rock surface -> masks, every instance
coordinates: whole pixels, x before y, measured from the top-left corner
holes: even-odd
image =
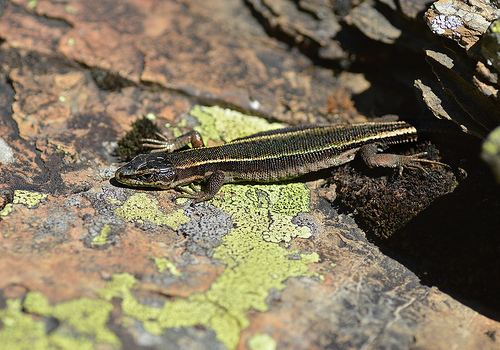
[[[425,25],[444,14],[443,0],[429,8],[430,1],[219,1],[83,1],[13,0],[0,3],[0,342],[7,349],[106,349],[125,348],[192,349],[457,348],[499,348],[500,316],[498,269],[498,192],[479,161],[451,155],[452,168],[464,168],[469,177],[463,181],[459,171],[433,169],[396,180],[383,172],[364,177],[356,164],[342,168],[329,182],[315,176],[283,184],[227,184],[212,201],[194,206],[174,198],[174,191],[142,191],[120,187],[110,180],[120,161],[113,155],[118,141],[142,115],[173,135],[194,126],[211,145],[287,124],[364,121],[368,117],[397,113],[405,117],[429,113],[453,121],[478,135],[486,135],[498,121],[498,85],[494,47],[496,29],[492,4],[459,41],[451,32],[460,29],[444,20],[444,32],[433,34]],[[445,36],[455,47],[445,53],[436,34]],[[472,42],[486,33],[490,36],[482,51]],[[381,205],[400,202],[412,215]],[[468,140],[463,145],[472,155],[479,145]],[[485,2],[475,1],[466,6],[486,7]],[[458,103],[468,97],[475,105]],[[423,99],[415,98],[414,83]]]

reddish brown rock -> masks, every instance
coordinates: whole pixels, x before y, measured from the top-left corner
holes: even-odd
[[[143,192],[121,188],[110,180],[118,164],[112,149],[136,119],[148,115],[164,130],[167,123],[193,119],[185,116],[194,104],[215,104],[258,114],[293,124],[361,120],[400,110],[412,115],[423,114],[413,94],[414,69],[422,74],[418,88],[434,114],[465,124],[457,115],[463,109],[440,103],[454,101],[452,95],[436,93],[436,86],[446,90],[448,82],[458,81],[463,70],[447,66],[448,59],[429,56],[446,72],[425,73],[421,42],[425,36],[416,35],[421,13],[428,1],[233,1],[94,1],[74,2],[13,0],[0,4],[0,145],[14,156],[1,158],[0,173],[0,316],[13,299],[23,303],[28,292],[41,292],[53,305],[85,298],[102,301],[100,293],[118,273],[128,273],[138,284],[125,290],[146,306],[159,308],[173,301],[206,294],[224,273],[230,274],[240,266],[227,267],[213,252],[233,225],[230,215],[212,207],[190,210],[190,224],[151,222],[142,218],[128,219],[116,211],[129,199],[139,193],[148,197],[161,213],[173,213],[181,207],[173,201],[173,191]],[[294,225],[310,228],[312,237],[274,245],[280,249],[318,254],[319,263],[310,264],[310,273],[283,281],[283,290],[270,290],[263,300],[242,311],[243,319],[227,316],[242,330],[235,342],[240,349],[249,348],[256,335],[280,348],[436,348],[460,347],[493,349],[498,347],[498,282],[493,273],[498,270],[497,248],[498,200],[479,164],[458,159],[453,165],[457,179],[462,166],[471,173],[465,192],[429,196],[422,189],[424,174],[413,174],[404,191],[387,173],[372,174],[372,180],[363,179],[355,165],[338,171],[335,185],[328,188],[322,180],[301,179],[313,191],[309,214],[292,218]],[[113,308],[104,324],[119,338],[124,348],[159,347],[166,344],[191,344],[221,348],[220,334],[205,325],[180,326],[155,335],[143,326],[154,318],[130,316],[123,294],[105,302]],[[361,210],[374,207],[385,218],[403,217],[413,231],[396,233],[390,242],[370,242],[359,227]],[[477,111],[487,111],[496,101],[492,83],[497,77],[488,64],[479,60],[473,65],[476,91],[466,82],[452,91],[482,93]],[[47,325],[47,340],[55,327],[80,336],[64,317],[46,316],[22,306],[15,314]],[[355,188],[350,198],[364,202],[358,207],[338,204],[347,187]],[[210,305],[230,315],[220,299],[205,299],[200,307]],[[432,180],[456,181],[448,171],[428,174]],[[261,219],[279,223],[280,215],[268,210]],[[169,258],[162,272],[154,261],[157,257]],[[259,285],[260,278],[276,278],[248,274],[243,277]],[[304,258],[295,252],[285,259],[287,265]],[[372,241],[376,223],[363,226]],[[265,208],[265,192],[254,201]],[[245,295],[242,300],[253,300],[258,292]],[[441,183],[427,180],[431,191]],[[240,293],[238,284],[227,295]],[[316,193],[324,192],[333,205]],[[284,42],[271,36],[285,34]],[[9,324],[1,321],[0,334]],[[146,207],[143,211],[149,214],[156,208]],[[82,336],[95,342],[95,335]]]

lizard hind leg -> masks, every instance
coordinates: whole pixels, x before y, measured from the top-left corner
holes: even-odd
[[[421,158],[427,156],[427,152],[422,152],[417,154],[409,155],[400,155],[400,162],[399,160],[400,165],[398,166],[399,170],[399,174],[402,175],[403,170],[406,166],[406,168],[414,169],[418,169],[425,173],[428,173],[428,170],[421,165],[426,164],[432,164],[450,168],[449,165],[441,162],[423,158]]]
[[[414,169],[418,169],[427,174],[427,170],[421,164],[432,164],[449,167],[447,164],[437,161],[421,158],[426,156],[428,152],[423,152],[411,155],[402,155],[386,153],[378,153],[378,146],[375,144],[369,144],[361,147],[359,152],[366,165],[371,168],[381,167],[392,168],[397,168],[400,176],[402,174],[404,168]]]

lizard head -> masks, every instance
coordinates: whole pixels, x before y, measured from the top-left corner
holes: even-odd
[[[115,178],[119,183],[135,187],[151,187],[168,189],[172,187],[172,184],[175,180],[177,176],[174,168],[172,164],[169,160],[169,155],[165,153],[153,153],[149,154],[141,154],[136,156],[128,163],[116,170],[115,174]]]

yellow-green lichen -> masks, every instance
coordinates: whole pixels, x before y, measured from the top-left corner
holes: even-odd
[[[293,223],[290,218],[292,212],[294,216],[300,213],[306,213],[310,211],[310,194],[308,189],[303,183],[291,183],[287,185],[227,185],[222,188],[221,195],[217,197],[211,202],[220,207],[234,219],[241,220],[246,217],[245,226],[251,228],[255,225],[255,230],[260,230],[263,239],[269,242],[289,242],[294,238],[308,238],[312,235],[309,227],[299,227]],[[251,212],[242,212],[240,202],[248,202]],[[269,222],[269,226],[265,227],[261,226],[260,222],[264,216],[268,216]]]
[[[0,212],[0,217],[5,217],[9,215],[14,209],[14,204],[18,204],[23,205],[31,209],[36,207],[42,201],[47,198],[47,195],[42,193],[32,191],[22,190],[15,190],[13,195],[13,199],[12,203],[7,203],[4,208]]]
[[[106,197],[105,199],[109,204],[117,206],[121,204],[121,201],[113,197]]]
[[[106,326],[113,306],[111,302],[115,297],[121,300],[121,309],[124,314],[143,323],[144,329],[153,334],[160,334],[168,328],[187,327],[202,325],[213,330],[220,341],[231,350],[237,346],[241,330],[250,325],[246,314],[251,310],[264,312],[268,308],[266,301],[270,291],[284,289],[286,280],[292,277],[315,275],[308,269],[310,265],[319,261],[319,256],[315,253],[306,254],[284,247],[276,242],[287,242],[296,237],[310,237],[309,229],[295,225],[292,221],[296,215],[309,211],[310,194],[307,187],[300,183],[282,185],[226,185],[211,203],[229,215],[234,223],[233,229],[222,239],[222,243],[213,250],[213,257],[225,265],[225,270],[211,285],[207,291],[167,301],[161,309],[141,304],[131,291],[141,283],[128,273],[114,275],[96,299],[83,298],[52,305],[41,293],[30,292],[23,303],[7,300],[10,306],[0,312],[3,327],[0,331],[0,343],[11,341],[14,349],[22,349],[17,344],[18,339],[36,349],[90,348],[97,344],[107,344],[112,347],[119,346],[119,340]],[[160,210],[158,201],[150,194],[136,193],[115,210],[116,214],[126,220],[136,222],[145,222],[177,228],[190,220],[181,208],[168,215]],[[30,313],[57,318],[62,324],[55,330],[46,336],[43,323],[22,312],[22,307]],[[249,346],[272,350],[276,345],[272,338],[264,334],[251,337]],[[226,133],[221,139],[230,139],[263,130],[256,127],[252,130],[247,129],[240,135]],[[159,268],[171,268],[170,264],[154,260]],[[241,115],[241,123],[246,127],[250,125],[250,119]],[[215,133],[219,133],[219,123],[215,121],[211,127]],[[203,116],[199,120],[203,128],[207,128],[206,121]],[[17,323],[22,331],[13,330],[12,325]],[[234,129],[241,128],[240,124],[230,124]],[[234,113],[219,109],[223,114]],[[214,107],[207,111],[218,111]],[[10,312],[13,316],[5,315]]]
[[[29,208],[33,208],[37,206],[41,201],[47,198],[47,195],[42,193],[32,191],[22,190],[14,190],[13,204],[22,204]]]
[[[106,324],[108,321],[109,315],[113,307],[112,304],[104,300],[96,299],[82,298],[60,303],[52,306],[42,294],[37,292],[29,292],[25,299],[23,305],[28,312],[44,316],[51,316],[68,325],[79,334],[94,339],[96,343],[105,343],[116,346],[120,344],[119,340],[116,335],[107,328]]]
[[[104,224],[98,236],[95,237],[92,241],[92,245],[95,246],[100,246],[104,245],[108,243],[109,234],[111,233],[111,226],[108,224]]]
[[[24,304],[18,299],[8,299],[6,303],[6,308],[0,310],[0,319],[2,326],[0,329],[0,343],[2,349],[17,350],[23,350],[27,349],[40,350],[56,349],[65,350],[89,350],[94,349],[93,342],[89,339],[83,337],[79,337],[69,333],[67,334],[58,329],[48,334],[46,332],[46,326],[42,320],[36,320],[30,315],[23,312]]]
[[[128,221],[142,223],[147,222],[159,225],[166,225],[176,230],[181,224],[188,222],[189,218],[185,215],[183,210],[179,209],[171,213],[166,214],[159,209],[158,201],[154,198],[144,193],[136,193],[128,198],[123,205],[117,208],[115,212],[118,216]]]
[[[38,4],[38,0],[28,0],[27,6],[31,9],[35,9],[36,8]]]
[[[12,203],[7,203],[1,211],[0,209],[0,217],[4,217],[8,215],[12,212],[13,208],[13,207]]]
[[[281,128],[283,127],[283,124],[277,123],[271,123],[259,117],[245,115],[239,112],[233,110],[221,108],[217,106],[210,107],[202,106],[195,106],[189,113],[197,119],[200,124],[194,128],[205,138],[215,141],[229,141],[259,132]]]
[[[108,282],[105,288],[99,292],[100,296],[104,299],[110,301],[115,297],[121,297],[122,301],[122,305],[121,305],[123,312],[127,315],[131,315],[136,319],[143,322],[145,324],[147,324],[149,320],[157,320],[161,310],[144,305],[138,302],[133,295],[131,289],[136,285],[137,281],[134,276],[127,273],[113,275],[112,280]],[[156,333],[162,332],[157,328]]]
[[[189,217],[185,215],[184,210],[185,209],[177,209],[167,214],[165,224],[171,228],[175,230],[179,228],[182,224],[189,222]]]
[[[487,138],[483,143],[482,148],[482,152],[481,156],[483,160],[489,164],[493,172],[496,177],[498,183],[500,183],[500,127],[498,127],[489,134]]]
[[[159,272],[161,273],[166,270],[167,270],[174,276],[178,277],[182,275],[182,274],[171,261],[165,258],[154,258],[154,262]]]
[[[45,335],[45,328],[43,322],[36,321],[30,316],[22,312],[21,300],[7,300],[7,304],[5,309],[0,309],[0,319],[2,326],[0,329],[0,344],[7,349],[44,349],[48,348],[49,342]]]
[[[276,241],[299,236],[304,233],[302,228],[290,223],[294,216],[309,209],[309,192],[303,184],[289,184],[285,185],[251,186],[228,185],[224,187],[222,196],[211,202],[231,216],[236,227],[225,236],[221,245],[214,250],[214,257],[226,265],[226,269],[206,292],[195,294],[187,298],[173,300],[166,303],[162,309],[153,308],[140,304],[129,290],[137,283],[131,275],[117,275],[102,294],[104,298],[109,300],[114,297],[123,298],[122,310],[128,315],[143,322],[145,330],[157,335],[167,328],[203,325],[214,330],[218,339],[230,349],[235,348],[238,342],[240,331],[248,326],[249,322],[246,316],[249,310],[267,311],[267,305],[265,301],[271,289],[280,290],[285,287],[284,283],[288,278],[296,276],[311,276],[309,265],[320,260],[316,253],[301,254],[264,239],[265,233],[269,233],[271,227]],[[289,259],[294,253],[301,259]],[[295,197],[291,200],[292,192]]]
[[[487,64],[493,68],[498,72],[500,72],[500,19],[497,19],[491,23],[486,33],[484,33],[481,39],[480,44],[480,51],[483,56],[486,60]]]
[[[251,350],[275,350],[276,348],[276,341],[270,336],[267,334],[260,333],[253,335],[248,341],[248,345]]]
[[[266,299],[271,289],[280,290],[285,287],[284,283],[289,277],[314,275],[309,271],[309,264],[320,261],[317,253],[303,254],[280,246],[277,242],[288,242],[296,237],[308,238],[311,233],[309,228],[296,226],[291,220],[298,214],[309,212],[310,196],[308,188],[302,182],[283,185],[224,185],[219,195],[211,203],[230,215],[235,227],[224,237],[221,245],[214,249],[213,257],[226,265],[226,269],[206,292],[192,295],[186,298],[169,301],[161,309],[149,307],[138,302],[129,289],[137,282],[132,276],[126,275],[116,276],[102,295],[107,299],[120,296],[123,300],[122,309],[128,315],[143,322],[145,330],[157,335],[167,328],[203,325],[214,330],[218,339],[230,349],[235,348],[238,342],[240,331],[248,326],[249,322],[246,316],[249,310],[267,311]],[[190,113],[201,123],[196,129],[206,138],[217,141],[229,140],[262,131],[281,127],[281,124],[271,124],[259,118],[245,116],[237,112],[226,110],[216,107],[195,107]],[[116,213],[128,220],[141,220],[156,223],[164,223],[167,215],[159,211],[157,202],[144,194],[133,195]],[[184,211],[180,218],[185,219]],[[300,258],[290,259],[292,255]]]
[[[493,21],[490,27],[490,31],[494,33],[500,33],[500,19],[496,19],[498,20]]]
[[[147,113],[145,117],[149,120],[151,121],[155,121],[157,118],[155,114],[150,112],[151,113]]]
[[[65,11],[66,12],[70,14],[76,14],[78,12],[77,8],[73,7],[75,6],[69,5],[67,5],[64,7]]]

